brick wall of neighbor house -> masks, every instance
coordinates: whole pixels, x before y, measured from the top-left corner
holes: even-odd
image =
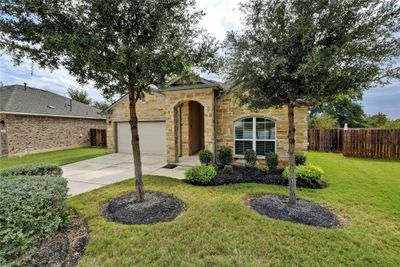
[[[287,149],[288,151],[288,144],[287,137],[288,125],[287,110],[286,108],[261,110],[257,112],[253,112],[239,106],[238,102],[235,98],[233,93],[228,93],[217,100],[217,137],[218,135],[217,141],[218,147],[225,146],[230,146],[233,150],[234,142],[234,122],[242,118],[249,117],[262,117],[271,119],[276,122],[276,151],[281,160],[288,160]],[[307,117],[308,111],[307,107],[295,108],[296,145],[296,152],[307,152]]]
[[[7,144],[6,146],[8,155],[21,154],[35,152],[65,148],[88,146],[90,145],[90,140],[89,129],[93,128],[100,129],[106,129],[106,124],[105,120],[86,119],[42,116],[31,116],[13,115],[7,114],[4,120],[7,134]]]
[[[138,119],[140,121],[165,121],[166,117],[165,109],[166,103],[166,99],[165,95],[158,93],[152,94],[146,94],[145,100],[141,101],[139,100],[136,107]],[[112,113],[107,116],[107,139],[108,149],[109,153],[116,153],[116,146],[115,141],[117,122],[129,122],[130,118],[129,109],[129,97],[123,97],[118,104],[113,107]]]
[[[0,114],[0,156],[8,154],[7,153],[7,135],[5,121],[6,115],[4,114]]]

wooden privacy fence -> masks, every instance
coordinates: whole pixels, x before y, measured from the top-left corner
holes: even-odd
[[[331,129],[327,130],[323,129],[308,129],[308,149],[313,150],[329,152],[342,152],[344,129]]]
[[[90,138],[91,146],[100,147],[104,147],[107,145],[106,130],[104,129],[90,129]]]
[[[395,159],[400,159],[400,129],[347,129],[349,130],[339,129],[326,130],[318,129],[309,129],[308,133],[309,147],[310,150],[341,152],[346,156],[361,157]]]

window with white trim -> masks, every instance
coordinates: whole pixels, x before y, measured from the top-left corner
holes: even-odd
[[[264,118],[253,117],[251,118],[246,118],[235,122],[235,155],[244,155],[245,150],[249,149],[253,149],[258,156],[264,156],[266,152],[275,152],[275,122]]]

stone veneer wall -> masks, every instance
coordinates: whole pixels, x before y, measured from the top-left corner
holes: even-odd
[[[90,135],[89,131],[91,128],[98,129],[106,129],[106,120],[71,118],[42,116],[32,116],[3,114],[4,125],[1,130],[5,130],[5,139],[6,145],[2,147],[4,154],[11,155],[53,150],[67,148],[86,146],[90,146]],[[3,131],[1,140],[3,141]]]
[[[166,103],[166,99],[165,95],[158,93],[152,94],[146,94],[145,100],[141,101],[139,100],[136,107],[138,119],[140,121],[165,121],[166,117],[165,112]],[[126,96],[120,100],[118,104],[113,107],[112,113],[107,116],[107,138],[108,150],[111,154],[116,152],[116,122],[129,122],[130,118],[129,109],[129,98]]]
[[[287,152],[288,148],[287,134],[288,130],[288,121],[287,110],[286,108],[278,109],[272,109],[261,110],[257,112],[253,112],[247,109],[240,107],[237,100],[235,98],[233,93],[228,93],[217,99],[217,140],[218,148],[225,146],[231,147],[234,151],[234,121],[247,117],[262,117],[274,120],[276,124],[276,151],[281,160],[288,161],[288,156]],[[307,136],[307,117],[308,111],[307,107],[295,108],[296,147],[296,152],[306,152],[308,143]]]
[[[195,101],[201,104],[204,109],[204,147],[214,152],[214,90],[211,88],[206,88],[200,89],[174,91],[167,91],[166,118],[167,142],[167,159],[169,163],[174,163],[178,162],[178,117],[177,106],[188,101]]]
[[[178,137],[177,133],[178,129],[178,116],[177,107],[182,104],[182,154],[185,156],[189,154],[189,141],[188,137],[189,129],[189,101],[195,101],[200,103],[204,108],[204,139],[205,147],[214,153],[214,92],[212,88],[176,91],[167,91],[166,95],[155,93],[152,95],[146,95],[145,101],[139,101],[137,105],[138,121],[166,121],[168,162],[172,163],[178,161]],[[269,109],[256,112],[252,112],[239,106],[232,93],[228,93],[217,99],[217,137],[218,148],[222,146],[230,146],[233,150],[234,142],[234,121],[245,117],[254,116],[269,118],[276,121],[276,140],[277,152],[282,160],[288,160],[287,150],[288,146],[287,137],[288,121],[286,108],[278,109]],[[109,152],[115,152],[115,134],[116,122],[129,122],[129,101],[126,96],[114,107],[111,114],[107,116],[107,139]],[[296,152],[306,152],[308,143],[307,136],[307,116],[308,112],[307,107],[302,107],[295,110],[296,135]]]

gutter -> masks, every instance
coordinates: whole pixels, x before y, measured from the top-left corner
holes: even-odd
[[[89,119],[102,120],[106,120],[106,118],[92,117],[75,116],[69,115],[57,115],[49,114],[31,113],[13,112],[7,112],[0,111],[0,114],[18,115],[27,116],[34,116],[51,117],[55,117],[68,118],[72,118]]]

